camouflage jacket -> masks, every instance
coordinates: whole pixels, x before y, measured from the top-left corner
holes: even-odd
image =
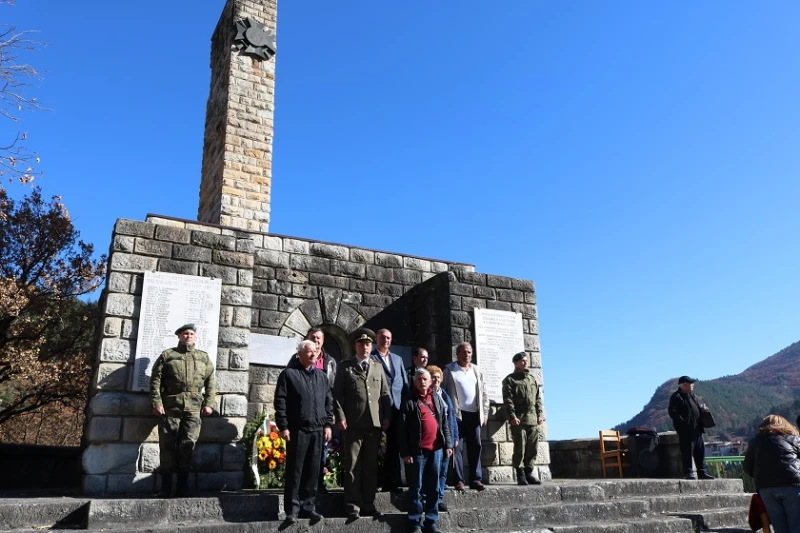
[[[195,349],[193,345],[188,346],[180,344],[176,348],[166,349],[157,359],[152,370],[150,385],[150,395],[153,408],[162,406],[167,410],[178,410],[199,413],[203,407],[215,407],[216,388],[213,364],[206,352]]]
[[[543,416],[543,410],[540,389],[533,375],[528,372],[521,372],[515,371],[504,379],[502,383],[502,390],[507,419],[519,418],[522,425],[534,426],[538,424],[538,418]]]

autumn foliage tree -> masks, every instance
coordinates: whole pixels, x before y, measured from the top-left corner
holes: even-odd
[[[60,407],[81,411],[85,403],[95,329],[98,315],[96,304],[87,304],[78,298],[97,289],[104,278],[105,256],[93,260],[93,245],[81,242],[68,213],[57,196],[45,202],[39,188],[35,188],[19,202],[11,199],[4,190],[0,190],[0,438],[9,434],[9,425],[15,419],[41,413],[43,409]]]

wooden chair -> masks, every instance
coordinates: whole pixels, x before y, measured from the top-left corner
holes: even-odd
[[[599,432],[601,459],[601,464],[604,478],[607,478],[607,469],[616,467],[619,473],[619,477],[623,478],[623,467],[629,465],[623,462],[623,458],[627,455],[627,450],[623,449],[620,432],[612,430],[601,430]]]

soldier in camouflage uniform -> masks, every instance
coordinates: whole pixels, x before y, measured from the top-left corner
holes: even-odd
[[[518,485],[541,484],[540,480],[533,475],[533,465],[537,455],[539,428],[543,421],[543,409],[540,389],[535,379],[528,371],[528,357],[525,351],[514,354],[512,359],[516,370],[502,381],[502,392],[507,418],[511,427],[513,445],[512,466],[516,469]]]
[[[191,468],[193,451],[200,432],[201,422],[200,416],[212,415],[216,391],[213,365],[207,353],[195,349],[196,327],[192,324],[186,324],[174,332],[179,338],[178,347],[163,351],[153,366],[150,385],[150,394],[154,414],[160,417],[158,426],[160,454],[160,471],[162,475],[162,495],[169,497],[172,489],[172,473],[177,471],[177,481],[176,496],[186,496],[188,489],[188,476]]]

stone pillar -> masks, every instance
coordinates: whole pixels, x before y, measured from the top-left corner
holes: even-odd
[[[228,0],[212,37],[210,94],[207,104],[198,221],[254,231],[268,232],[270,211],[275,69],[274,42],[266,33],[271,32],[273,36],[276,28],[277,0]]]

